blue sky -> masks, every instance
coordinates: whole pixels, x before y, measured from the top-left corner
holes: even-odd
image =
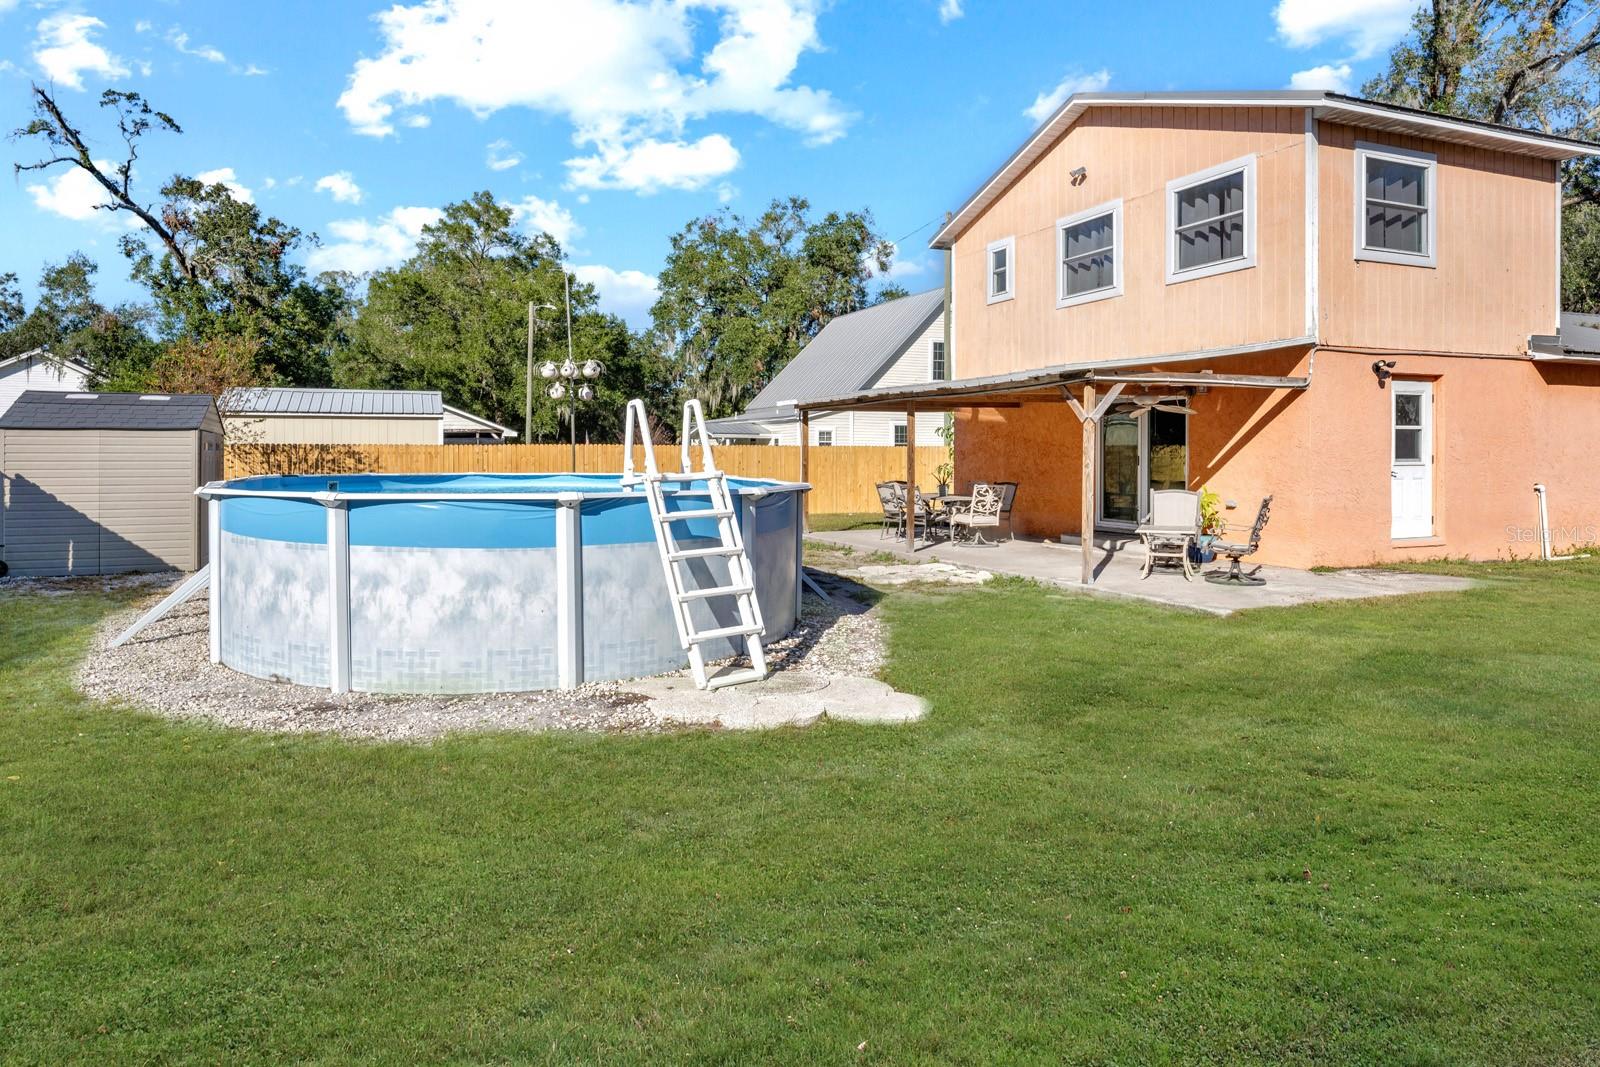
[[[957,206],[1071,88],[1129,90],[1358,87],[1403,33],[1416,0],[1285,0],[1257,3],[1001,3],[994,0],[560,0],[486,0],[205,2],[184,0],[0,0],[0,122],[8,132],[27,122],[29,80],[53,85],[69,115],[114,160],[119,143],[95,103],[103,87],[137,89],[184,126],[183,136],[151,136],[135,175],[147,201],[174,171],[226,180],[268,212],[323,238],[307,266],[371,271],[401,261],[438,207],[484,188],[518,207],[522,226],[552,231],[581,276],[599,285],[604,305],[642,326],[670,236],[688,220],[724,206],[754,215],[774,196],[804,194],[818,210],[870,208],[886,236],[903,239],[894,278],[914,290],[939,283],[926,224]],[[137,296],[116,243],[127,216],[92,211],[95,189],[63,168],[0,182],[0,272],[17,271],[30,295],[42,265],[80,249],[100,261],[102,291],[114,300]],[[30,142],[5,142],[6,163],[36,159]]]

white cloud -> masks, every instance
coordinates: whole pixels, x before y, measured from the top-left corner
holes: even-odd
[[[547,233],[565,248],[585,231],[571,213],[554,201],[547,201],[535,196],[530,195],[510,205],[514,222],[525,231],[531,233],[541,231]]]
[[[1087,74],[1075,72],[1069,73],[1050,91],[1038,94],[1032,104],[1024,110],[1024,114],[1036,123],[1043,123],[1071,96],[1078,93],[1103,91],[1109,83],[1111,75],[1107,69],[1103,69]]]
[[[648,194],[664,189],[694,190],[735,169],[740,162],[740,154],[729,139],[721,134],[710,134],[692,143],[648,139],[629,144],[602,144],[594,155],[566,160],[570,185],[576,188],[616,188]]]
[[[222,184],[236,201],[246,204],[254,204],[253,192],[238,181],[236,173],[232,167],[223,167],[195,174],[196,179],[205,185]]]
[[[319,178],[315,184],[315,190],[329,193],[335,201],[343,203],[359,204],[364,196],[363,191],[355,181],[350,171],[340,171]]]
[[[892,252],[889,269],[885,271],[877,270],[875,261],[863,256],[864,265],[869,276],[895,282],[903,282],[918,275],[924,274],[929,268],[929,263],[925,255],[916,258],[902,257],[902,247],[891,242]]]
[[[105,28],[104,21],[87,15],[64,12],[44,18],[38,23],[33,55],[34,60],[49,78],[70,89],[80,90],[84,88],[82,76],[85,72],[97,74],[108,80],[125,77],[130,73],[124,62],[90,39],[97,31]]]
[[[376,221],[361,219],[338,220],[329,224],[328,229],[334,240],[314,248],[307,257],[307,266],[314,272],[341,270],[359,274],[397,266],[413,253],[423,228],[442,218],[442,211],[429,207],[397,207]]]
[[[110,213],[97,210],[98,206],[109,203],[110,196],[94,177],[80,167],[70,166],[54,174],[41,183],[28,185],[26,189],[37,208],[76,221],[99,219],[110,221]],[[108,174],[115,165],[105,160],[95,160],[95,165]]]
[[[594,285],[599,294],[601,310],[621,316],[636,329],[646,326],[650,321],[649,311],[660,293],[656,277],[637,270],[617,270],[601,265],[583,265],[572,267],[573,275],[581,282]]]
[[[409,128],[426,128],[431,125],[431,117],[425,114],[418,113],[407,116],[402,123]]]
[[[1334,4],[1325,0],[1280,0],[1273,14],[1279,35],[1288,46],[1296,48],[1308,48],[1330,41],[1343,42],[1353,50],[1352,59],[1361,60],[1387,49],[1403,37],[1409,28],[1411,19],[1420,6],[1420,0],[1342,0]]]
[[[1350,80],[1353,70],[1349,63],[1325,64],[1292,73],[1289,88],[1299,90],[1326,90],[1348,94],[1351,90]]]
[[[502,171],[516,167],[523,161],[523,156],[514,150],[508,140],[502,138],[491,142],[486,148],[486,164],[491,170]]]
[[[941,0],[938,12],[940,22],[945,25],[964,16],[962,0]]]
[[[194,47],[189,46],[190,36],[179,28],[175,27],[167,33],[167,40],[178,51],[183,54],[193,56],[209,62],[221,64],[227,63],[227,56],[213,45],[201,45]]]
[[[357,61],[338,104],[359,132],[380,136],[392,133],[407,111],[433,100],[451,100],[481,117],[512,106],[563,116],[572,123],[574,144],[593,151],[572,163],[582,185],[645,190],[701,182],[713,154],[726,172],[738,155],[724,135],[685,140],[686,124],[717,114],[754,114],[801,133],[809,144],[826,144],[842,136],[853,117],[825,91],[790,83],[802,54],[821,48],[815,25],[821,0],[655,0],[649,4],[610,0],[563,0],[557,14],[550,3],[506,3],[501,0],[431,0],[397,5],[377,16],[384,47],[377,57]],[[640,166],[653,160],[669,168],[660,177],[641,173]],[[626,177],[611,168],[631,167]],[[702,52],[699,42],[716,42]]]

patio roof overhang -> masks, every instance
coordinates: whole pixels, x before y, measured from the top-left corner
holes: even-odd
[[[1314,338],[1302,337],[1257,344],[1148,357],[1079,362],[991,376],[875,389],[837,397],[803,401],[796,405],[801,427],[800,444],[801,482],[807,479],[809,444],[809,418],[813,412],[867,410],[903,412],[906,416],[906,486],[917,486],[915,415],[975,408],[1012,408],[1027,403],[1059,403],[1069,407],[1082,425],[1081,476],[1082,583],[1093,584],[1093,530],[1096,494],[1098,438],[1101,421],[1128,387],[1214,387],[1301,391],[1311,386],[1310,373],[1302,377],[1220,373],[1208,367],[1194,365],[1227,358],[1314,347]],[[915,521],[905,522],[907,544],[915,551]]]
[[[1310,377],[1228,374],[1207,368],[1195,370],[1139,370],[1155,366],[1202,363],[1206,361],[1268,352],[1314,344],[1313,339],[1307,337],[1250,345],[1162,356],[1069,363],[998,375],[879,388],[846,395],[799,402],[797,410],[807,414],[823,411],[861,410],[938,412],[980,407],[1014,407],[1024,403],[1068,403],[1067,388],[1095,383],[1165,387],[1222,387],[1302,390],[1310,386]]]

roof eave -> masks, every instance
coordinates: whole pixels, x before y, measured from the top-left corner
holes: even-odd
[[[1320,120],[1356,116],[1385,117],[1439,130],[1442,139],[1472,143],[1493,142],[1504,148],[1517,147],[1554,160],[1600,155],[1599,144],[1444,116],[1434,116],[1412,109],[1319,90],[1143,93],[1079,93],[1068,98],[962,205],[929,241],[931,249],[947,250],[993,200],[978,204],[992,189],[996,199],[1016,178],[1007,172],[1025,170],[1076,122],[1083,112],[1095,106],[1253,107],[1274,106],[1312,107]]]

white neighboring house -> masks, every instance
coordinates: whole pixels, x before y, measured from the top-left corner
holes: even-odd
[[[4,414],[25,390],[43,390],[61,392],[82,392],[87,390],[91,372],[90,368],[74,360],[52,360],[44,349],[36,349],[25,353],[0,361],[0,416]]]
[[[885,302],[833,319],[760,391],[741,415],[709,421],[708,430],[718,442],[799,445],[799,425],[795,407],[797,401],[841,396],[878,387],[922,383],[950,378],[951,370],[945,347],[942,288]],[[905,445],[906,415],[894,412],[813,412],[809,421],[811,445]],[[921,418],[917,424],[917,445],[939,445],[940,418]]]

